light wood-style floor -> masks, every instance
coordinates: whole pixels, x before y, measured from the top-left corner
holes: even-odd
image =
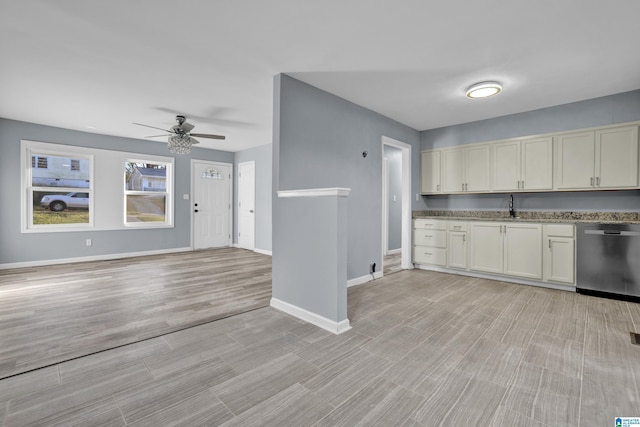
[[[271,257],[240,249],[222,248],[217,249],[161,255],[10,270],[0,270],[0,378],[6,377],[81,356],[158,336],[185,328],[269,305],[271,294]]]
[[[565,292],[424,271],[404,271],[349,289],[348,310],[353,329],[338,337],[268,307],[24,374],[0,381],[0,421],[5,427],[22,426],[89,425],[112,426],[398,426],[409,427],[432,426],[611,426],[615,416],[640,416],[640,346],[632,345],[629,333],[640,327],[640,305]]]

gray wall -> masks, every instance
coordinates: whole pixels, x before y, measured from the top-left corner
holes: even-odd
[[[238,163],[250,161],[255,161],[255,248],[267,251],[272,251],[272,145],[268,144],[235,153],[234,172],[236,179],[234,179],[234,200],[238,201],[237,190]],[[235,209],[234,227],[233,234],[233,242],[237,244],[238,209]]]
[[[388,214],[388,250],[392,250],[401,248],[402,202],[402,151],[397,148],[384,145],[384,157],[388,159],[389,176],[388,187],[388,194],[387,196],[389,209]]]
[[[0,264],[41,261],[80,257],[109,255],[114,254],[190,247],[190,201],[182,199],[181,194],[190,194],[190,159],[196,159],[234,163],[234,153],[196,148],[188,155],[175,157],[175,187],[174,228],[162,229],[36,233],[20,233],[20,139],[137,153],[170,156],[165,144],[149,141],[116,137],[75,131],[0,118],[0,192],[4,208],[0,210]],[[93,246],[85,246],[85,239],[93,239]]]
[[[383,116],[285,75],[277,75],[274,84],[274,191],[312,188],[343,187],[352,188],[348,198],[347,239],[348,279],[368,275],[371,261],[381,265],[382,168],[382,136],[386,136],[412,145],[412,194],[419,193],[420,147],[419,132]],[[273,208],[274,222],[273,237],[275,266],[278,246],[288,244],[287,239],[296,237],[288,235],[286,229],[278,228],[277,218],[280,209],[278,199],[274,197]],[[426,209],[423,199],[416,201],[412,197],[412,209]],[[368,150],[368,156],[363,159],[362,152]]]
[[[578,129],[640,120],[640,90],[629,92],[491,119],[420,132],[422,150],[446,147],[523,136]],[[516,194],[516,208],[521,210],[630,211],[640,211],[640,191],[608,191]],[[483,195],[471,195],[423,196],[428,209],[445,210],[498,210],[506,208],[508,195],[487,194]]]

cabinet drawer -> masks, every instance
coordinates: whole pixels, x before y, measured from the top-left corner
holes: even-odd
[[[422,218],[418,219],[414,219],[414,228],[419,229],[427,229],[446,230],[447,224],[447,220],[429,219],[425,219]]]
[[[446,231],[442,230],[420,229],[414,229],[414,245],[423,246],[437,247],[442,248],[446,248]]]
[[[414,246],[413,250],[414,252],[414,262],[421,264],[428,264],[446,266],[446,249],[429,247],[421,246]]]
[[[450,221],[448,225],[449,232],[450,231],[468,231],[468,226],[466,222],[462,222]]]
[[[574,225],[568,224],[544,224],[543,227],[543,231],[546,236],[571,237],[574,237]]]

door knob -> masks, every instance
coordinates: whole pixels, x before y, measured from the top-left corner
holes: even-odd
[[[199,211],[196,209],[193,211],[197,213]]]
[[[248,212],[253,213],[254,213],[254,210],[251,210]]]

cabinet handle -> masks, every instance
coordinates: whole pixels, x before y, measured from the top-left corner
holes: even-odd
[[[594,186],[594,179],[592,176],[590,179],[590,186]]]
[[[551,239],[549,239],[548,244],[550,251],[552,248],[552,244]]]
[[[465,184],[465,191],[468,191],[468,184]]]
[[[521,181],[522,185],[521,183],[521,189],[524,190],[524,180]]]
[[[437,184],[437,190],[439,193],[440,189],[440,184]]]
[[[424,253],[425,255],[430,256],[433,254],[431,253]]]
[[[431,235],[425,235],[426,238],[430,238],[433,236]]]
[[[517,182],[517,189],[519,190],[520,189],[520,185],[521,181],[519,179]]]
[[[463,233],[462,238],[463,244],[466,240],[466,235],[464,234]]]
[[[596,177],[596,186],[600,186],[600,177]]]
[[[463,182],[462,187],[462,191],[466,190],[465,189],[465,186]]]

